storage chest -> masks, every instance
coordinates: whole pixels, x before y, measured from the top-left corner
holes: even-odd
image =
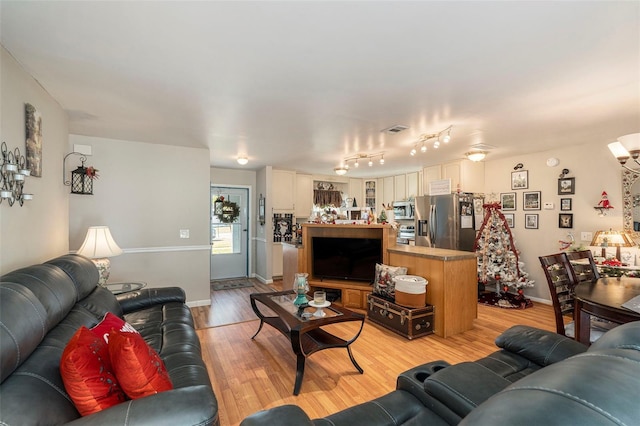
[[[412,308],[401,306],[369,293],[368,297],[368,306],[367,313],[368,317],[371,321],[403,336],[410,340],[419,337],[434,333],[434,308],[431,304],[420,308]]]

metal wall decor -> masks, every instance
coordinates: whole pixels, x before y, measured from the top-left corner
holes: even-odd
[[[6,142],[2,142],[0,146],[0,203],[6,199],[10,207],[17,201],[21,207],[25,201],[33,200],[33,194],[23,193],[25,178],[31,175],[30,171],[26,166],[26,158],[20,152],[17,146],[13,152],[9,151]]]
[[[86,156],[78,152],[71,152],[64,157],[63,162],[63,185],[71,187],[71,193],[83,195],[93,195],[93,180],[97,178],[97,170],[92,167],[85,167]],[[71,179],[66,181],[66,159],[71,155],[80,155],[81,165],[71,172]]]

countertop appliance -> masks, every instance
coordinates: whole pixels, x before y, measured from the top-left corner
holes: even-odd
[[[409,219],[414,220],[414,201],[402,201],[400,202],[394,202],[393,205],[394,219],[397,220]]]
[[[412,223],[411,225],[402,225],[399,227],[396,244],[403,244],[407,245],[414,241],[415,241],[415,227]]]
[[[482,197],[471,193],[454,193],[442,195],[415,197],[415,245],[466,251],[473,251],[476,235],[475,215],[482,212],[474,212],[474,199],[479,200],[476,204],[482,208]]]

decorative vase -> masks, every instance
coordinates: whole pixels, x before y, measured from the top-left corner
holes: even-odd
[[[296,273],[295,276],[293,288],[294,292],[296,292],[297,296],[293,303],[294,305],[299,306],[307,303],[308,301],[305,294],[309,291],[309,287],[307,277],[308,279],[308,273]]]

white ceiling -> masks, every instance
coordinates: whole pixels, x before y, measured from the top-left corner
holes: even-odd
[[[489,159],[596,141],[611,142],[619,136],[640,131],[640,2],[477,2],[333,1],[315,2],[127,1],[0,1],[1,43],[68,112],[72,134],[194,147],[209,147],[212,167],[240,168],[234,159],[240,154],[250,158],[246,168],[257,169],[266,165],[327,175],[348,155],[385,152],[386,165],[351,169],[350,176],[382,176],[457,159],[478,142],[494,146]],[[452,142],[412,158],[408,154],[421,133],[434,133],[453,124]],[[411,128],[394,136],[379,131],[398,123]]]

